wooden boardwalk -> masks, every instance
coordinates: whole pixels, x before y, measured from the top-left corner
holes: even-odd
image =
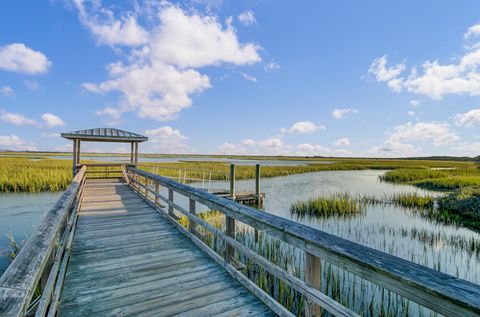
[[[168,220],[149,205],[127,185],[117,180],[105,179],[99,180],[87,179],[82,204],[60,301],[59,316],[66,316],[255,316],[271,316],[275,315],[265,305],[206,254],[195,246],[190,239],[176,229]]]

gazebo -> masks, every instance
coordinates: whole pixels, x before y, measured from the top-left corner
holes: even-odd
[[[80,162],[80,146],[82,141],[99,142],[110,142],[129,143],[131,144],[130,163],[134,165],[138,164],[138,144],[147,141],[148,138],[139,134],[112,128],[94,128],[96,129],[79,130],[66,133],[61,133],[62,137],[73,141],[73,175],[75,175]]]

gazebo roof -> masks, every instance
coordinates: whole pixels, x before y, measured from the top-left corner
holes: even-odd
[[[61,137],[72,140],[92,141],[99,142],[143,142],[148,140],[148,138],[142,135],[126,131],[113,128],[97,128],[93,129],[90,129],[74,131],[66,133],[61,133]]]

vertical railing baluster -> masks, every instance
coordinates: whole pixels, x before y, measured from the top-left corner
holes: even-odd
[[[320,265],[320,258],[307,252],[306,251],[305,266],[305,282],[311,286],[319,290],[321,286]],[[321,316],[321,307],[308,301],[305,307],[305,316]]]
[[[230,167],[230,195],[232,200],[234,201],[235,199],[235,164],[231,164]],[[227,216],[226,217],[226,234],[233,238],[235,238],[235,219],[231,217]],[[234,248],[231,245],[227,244],[226,247],[226,251],[225,258],[227,262],[231,261],[234,258],[235,252]]]
[[[190,198],[189,201],[189,213],[194,214],[195,216],[196,212],[196,204],[195,200],[194,200]],[[194,234],[195,234],[196,230],[196,225],[194,221],[190,219],[189,220],[189,231]]]
[[[168,201],[169,199],[168,214],[171,216],[175,215],[174,214],[173,199],[174,201],[174,193],[172,189],[169,189],[168,192]]]

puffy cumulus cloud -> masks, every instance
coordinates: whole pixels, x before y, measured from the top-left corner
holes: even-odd
[[[449,144],[459,139],[459,137],[450,129],[450,125],[446,123],[428,122],[421,122],[413,123],[409,122],[403,125],[399,125],[393,128],[389,140],[397,142],[412,141],[431,141],[434,146],[440,146]]]
[[[350,114],[358,113],[359,112],[357,109],[353,108],[337,108],[333,110],[332,115],[333,118],[338,119],[346,118]]]
[[[35,151],[39,149],[32,143],[26,141],[15,135],[0,135],[0,149],[4,150],[23,151]]]
[[[148,32],[141,26],[137,23],[137,18],[133,12],[127,12],[118,19],[115,19],[115,15],[113,11],[107,8],[101,6],[100,1],[94,1],[72,0],[78,10],[81,23],[94,35],[100,44],[115,45],[137,46],[144,44],[148,41]]]
[[[294,133],[303,134],[312,133],[318,130],[325,130],[326,128],[325,126],[321,125],[317,125],[310,121],[301,121],[294,123],[289,129],[282,128],[281,131],[283,133]]]
[[[7,85],[0,87],[0,95],[7,96],[14,96],[15,94],[14,90],[9,86]]]
[[[238,15],[238,20],[245,26],[250,26],[256,24],[257,22],[255,18],[255,14],[254,12],[250,10],[246,10]]]
[[[391,67],[387,67],[387,57],[383,56],[374,60],[370,66],[369,73],[374,74],[377,81],[386,82],[391,89],[398,92],[403,89],[415,93],[427,96],[435,100],[439,100],[448,94],[480,96],[480,74],[479,70],[480,62],[480,43],[477,38],[480,33],[480,25],[473,25],[465,34],[465,39],[475,39],[477,42],[470,46],[467,46],[467,51],[460,57],[449,63],[442,63],[437,60],[430,61],[426,61],[422,64],[420,72],[416,67],[412,67],[408,76],[401,76],[405,68],[404,64],[399,64]]]
[[[199,68],[227,63],[235,65],[244,65],[260,62],[259,46],[252,43],[240,44],[235,30],[229,23],[222,25],[215,16],[203,16],[195,12],[188,12],[176,6],[164,3],[156,8],[156,17],[151,28],[145,31],[148,40],[144,40],[142,35],[138,43],[134,41],[125,61],[119,61],[109,64],[107,68],[109,79],[99,83],[84,83],[83,87],[90,92],[102,94],[115,91],[121,95],[117,105],[104,108],[96,114],[110,116],[117,124],[124,112],[134,111],[141,117],[162,121],[176,118],[181,110],[192,106],[191,94],[200,93],[211,87],[208,76],[200,73]],[[112,13],[104,14],[108,11],[98,3],[86,11],[82,1],[76,1],[81,19],[94,20],[97,24],[118,22]],[[129,19],[135,19],[135,14],[126,12],[120,20],[120,25]],[[115,41],[105,40],[101,43],[116,45]]]
[[[46,126],[46,127],[50,128],[54,127],[63,126],[65,125],[64,121],[59,117],[53,114],[49,113],[44,113],[41,117],[44,122]]]
[[[348,138],[341,138],[335,141],[334,146],[340,147],[345,146],[350,146],[351,144],[350,139]]]
[[[230,63],[238,65],[252,64],[261,60],[258,51],[260,47],[254,43],[241,44],[233,27],[229,24],[224,27],[212,16],[201,16],[198,14],[188,14],[179,7],[169,6],[161,10],[159,15],[160,19],[160,26],[152,31],[151,48],[151,55],[153,60],[175,65],[183,68],[190,67],[200,67],[212,65],[217,65],[221,63]]]
[[[210,87],[208,76],[200,74],[198,71],[191,69],[182,70],[178,69],[173,66],[164,64],[134,64],[126,66],[121,63],[117,63],[109,65],[108,70],[112,79],[98,84],[87,83],[83,85],[85,89],[95,93],[105,93],[111,91],[118,91],[123,94],[117,107],[107,107],[97,112],[98,115],[106,114],[116,119],[120,118],[122,113],[135,110],[140,117],[153,119],[161,121],[175,119],[180,111],[190,106],[192,102],[189,94],[200,92]]]
[[[474,127],[480,124],[480,108],[478,109],[474,109],[469,111],[465,113],[457,114],[454,119],[456,125],[459,126],[470,127],[468,128]]]
[[[188,138],[183,135],[178,129],[174,129],[169,126],[164,126],[156,129],[146,130],[145,133],[149,138],[149,142],[153,143],[153,147],[157,150],[163,153],[179,153],[194,152],[189,149],[187,142]]]
[[[410,144],[404,143],[399,142],[394,140],[388,140],[378,146],[374,146],[370,148],[368,152],[373,154],[377,156],[398,157],[402,157],[415,155],[420,153],[421,149],[417,148]]]
[[[408,115],[413,117],[414,116],[417,114],[415,112],[410,110],[410,111],[407,112]]]
[[[333,150],[318,144],[309,144],[305,143],[303,144],[299,144],[296,149],[295,153],[296,155],[305,156],[351,156],[353,153],[347,150],[343,149],[337,149]]]
[[[34,125],[38,125],[36,121],[25,116],[21,114],[13,113],[0,110],[0,119],[5,122],[8,123],[18,126]]]
[[[47,72],[52,63],[42,52],[33,50],[22,43],[14,43],[0,47],[0,69],[2,70],[20,73],[31,74],[38,74]]]

